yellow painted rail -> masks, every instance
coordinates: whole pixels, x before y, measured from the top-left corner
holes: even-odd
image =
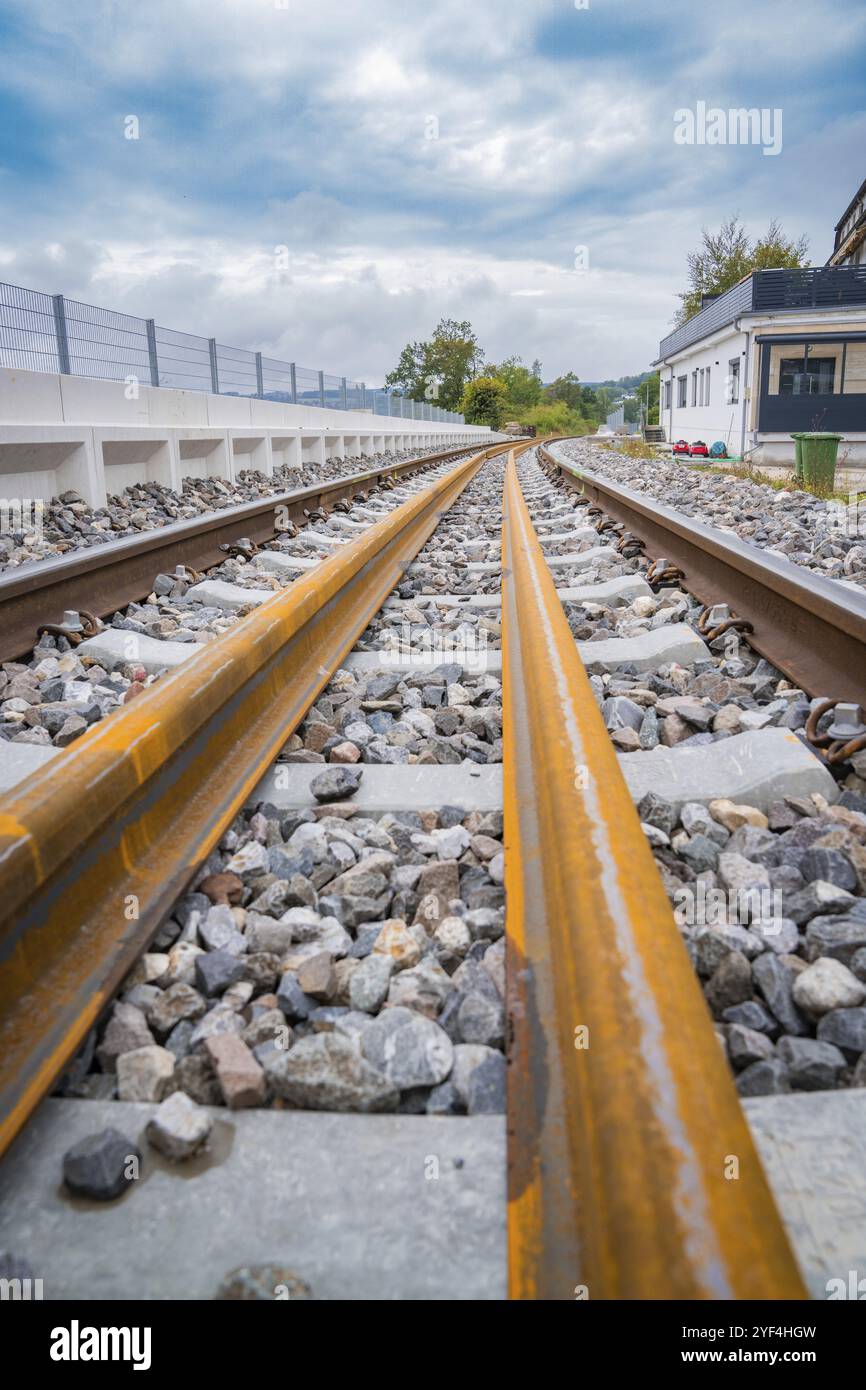
[[[222,635],[125,707],[100,723],[14,790],[0,811],[0,1153],[5,1148],[81,1042],[173,904],[439,521],[488,456],[504,451],[501,444],[465,460]]]
[[[502,550],[505,816],[509,1030],[508,1106],[510,1294],[517,1299],[796,1299],[806,1296],[693,971],[532,526],[512,457],[507,468]]]

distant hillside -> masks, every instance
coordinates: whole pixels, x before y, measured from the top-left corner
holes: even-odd
[[[656,375],[654,372],[645,372],[636,375],[624,376],[616,380],[610,379],[604,380],[582,381],[581,384],[597,389],[599,387],[606,387],[621,393],[631,393],[640,385],[649,378]]]

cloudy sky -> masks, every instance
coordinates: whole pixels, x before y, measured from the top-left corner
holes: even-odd
[[[812,262],[825,262],[838,218],[866,175],[866,7],[858,0],[734,0],[714,7],[678,0],[253,0],[0,0],[0,279],[156,318],[158,322],[377,384],[408,339],[427,336],[440,316],[470,319],[489,358],[541,359],[546,380],[568,369],[589,380],[645,370],[670,323],[687,256],[705,226],[737,211],[755,234],[775,215],[790,236],[808,235]],[[710,107],[782,110],[782,149],[775,157],[755,145],[684,145],[674,142],[675,113],[703,101]]]

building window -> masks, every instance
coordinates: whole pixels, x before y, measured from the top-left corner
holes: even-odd
[[[682,408],[686,406],[687,402],[687,376],[684,375],[677,378],[677,404],[678,408]]]
[[[833,393],[836,362],[836,357],[818,357],[808,356],[808,350],[805,356],[781,358],[779,364],[778,395],[824,395]]]
[[[693,408],[697,405],[698,381],[698,371],[696,368],[692,373],[692,381],[691,404]]]
[[[852,333],[834,341],[824,337],[820,342],[773,341],[772,337],[761,342],[760,391],[758,406],[758,429],[763,432],[825,431],[842,432],[862,429],[866,396],[866,333]]]
[[[708,406],[710,405],[711,373],[711,367],[706,367],[704,404]]]
[[[740,358],[735,358],[728,361],[727,394],[727,404],[735,404],[739,403],[740,366]]]
[[[664,409],[669,410],[671,406],[672,390],[672,381],[669,379],[664,382]]]

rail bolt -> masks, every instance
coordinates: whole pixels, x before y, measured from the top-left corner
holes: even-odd
[[[835,706],[833,723],[825,730],[827,734],[834,739],[848,740],[866,734],[866,722],[864,722],[864,711],[861,706],[851,703],[840,703]]]

